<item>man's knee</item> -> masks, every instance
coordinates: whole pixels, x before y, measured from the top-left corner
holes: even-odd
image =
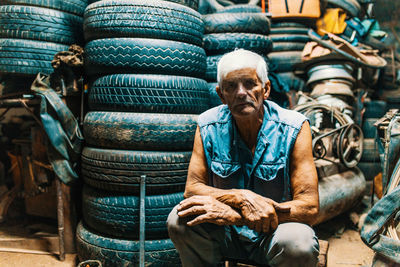
[[[270,250],[275,251],[275,255],[286,259],[287,260],[300,260],[296,264],[291,266],[308,266],[301,263],[316,263],[318,257],[319,251],[319,247],[318,240],[312,228],[307,225],[299,223],[286,223],[278,225],[279,226],[273,235],[270,246]]]
[[[170,238],[173,240],[180,237],[184,236],[186,228],[187,228],[186,223],[183,223],[182,221],[177,214],[177,206],[175,206],[170,213],[167,219],[167,227]]]

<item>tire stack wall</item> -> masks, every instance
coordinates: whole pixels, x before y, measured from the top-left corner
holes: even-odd
[[[51,63],[55,54],[60,51],[67,51],[70,44],[81,44],[83,40],[82,28],[83,16],[84,10],[87,4],[87,0],[70,0],[66,1],[58,0],[51,1],[29,0],[6,0],[1,2],[0,9],[0,75],[4,83],[4,87],[0,96],[5,97],[17,95],[30,90],[30,86],[37,73],[41,72],[47,74],[52,73],[53,69]]]
[[[204,46],[207,56],[207,68],[205,77],[209,84],[210,104],[210,108],[222,104],[215,90],[217,83],[217,63],[224,54],[239,48],[250,50],[259,54],[265,56],[272,50],[272,42],[268,35],[270,30],[270,22],[266,15],[262,13],[259,7],[247,5],[240,5],[228,7],[223,10],[213,14],[204,15],[203,20],[205,25]]]
[[[169,213],[182,199],[197,123],[197,115],[208,108],[208,85],[203,79],[206,64],[202,41],[204,27],[200,14],[193,9],[173,2],[150,0],[102,0],[89,5],[85,12],[84,29],[86,42],[85,53],[85,68],[87,76],[91,80],[88,97],[90,110],[85,117],[83,130],[87,144],[82,153],[82,176],[85,184],[83,192],[83,221],[78,227],[77,238],[79,260],[98,259],[106,266],[139,266],[139,230],[140,176],[146,175],[145,223],[146,251],[146,266],[180,266],[179,256],[168,236],[166,222]],[[197,1],[180,1],[192,5]]]

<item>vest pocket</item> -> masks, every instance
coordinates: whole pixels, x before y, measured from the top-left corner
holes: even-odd
[[[267,181],[270,181],[274,179],[278,176],[283,178],[284,177],[285,163],[263,163],[256,167],[255,171],[254,172],[254,177]]]
[[[240,164],[238,163],[227,163],[215,161],[212,161],[211,164],[211,168],[212,172],[222,178],[226,178],[230,176],[241,168]]]

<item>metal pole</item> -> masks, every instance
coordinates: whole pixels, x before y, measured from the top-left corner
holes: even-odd
[[[59,258],[62,262],[63,261],[65,260],[65,256],[64,235],[64,224],[63,197],[62,191],[61,184],[60,180],[57,178],[55,180],[56,184],[57,194],[57,217],[58,225],[59,245]]]
[[[140,258],[139,265],[140,267],[144,267],[145,265],[145,198],[146,194],[145,189],[146,179],[146,175],[142,175],[140,181],[140,232]]]

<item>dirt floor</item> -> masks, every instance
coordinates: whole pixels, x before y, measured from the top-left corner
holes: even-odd
[[[371,266],[373,255],[373,251],[363,244],[357,229],[357,222],[361,214],[357,212],[353,211],[346,213],[320,225],[315,228],[319,238],[325,240],[329,240],[329,247],[327,261],[327,267],[366,266]],[[72,254],[67,255],[64,262],[59,262],[55,251],[51,255],[42,255],[25,253],[7,252],[0,252],[0,267],[19,267],[23,266],[34,267],[73,267],[77,266],[76,255]],[[0,243],[6,239],[11,238],[20,227],[17,225],[5,227],[4,225],[0,225]],[[42,237],[45,236],[51,241],[48,242],[50,250],[57,246],[56,237],[54,233],[50,235],[46,235],[42,233]],[[25,227],[25,232],[32,232],[35,227]],[[22,248],[24,246],[20,244],[15,244]],[[7,246],[12,249],[10,242]],[[49,233],[53,229],[47,229]]]

